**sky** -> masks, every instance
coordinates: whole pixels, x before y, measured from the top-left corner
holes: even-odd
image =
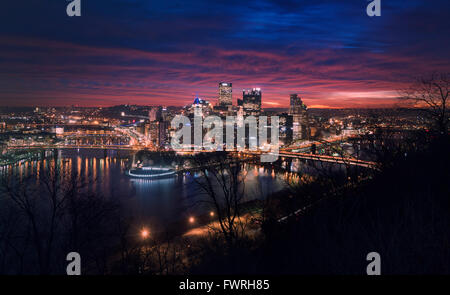
[[[299,93],[308,106],[314,108],[365,108],[398,106],[398,90],[406,87],[415,77],[434,72],[449,72],[450,68],[450,0],[381,0],[381,17],[369,17],[365,11],[370,1],[362,0],[260,0],[256,1],[172,0],[81,0],[81,16],[68,17],[65,7],[71,2],[64,0],[8,0],[3,2],[0,11],[0,106],[108,106],[122,104],[181,106],[191,103],[196,96],[215,102],[218,96],[218,82],[233,82],[233,101],[242,97],[242,90],[257,87],[262,89],[263,107],[288,107],[290,93]]]

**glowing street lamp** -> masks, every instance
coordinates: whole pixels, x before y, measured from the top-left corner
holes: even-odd
[[[213,211],[211,211],[210,214],[211,218],[212,217],[215,215]]]
[[[195,222],[195,218],[194,217],[190,217],[189,219],[189,223],[191,223],[191,224]]]
[[[149,237],[150,233],[147,229],[143,228],[145,229],[142,229],[140,235],[141,233],[141,237],[144,239],[147,239]]]

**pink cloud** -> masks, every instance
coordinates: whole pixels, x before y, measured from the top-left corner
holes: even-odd
[[[0,77],[5,82],[0,91],[0,104],[35,105],[80,105],[105,106],[124,103],[155,105],[184,105],[191,102],[195,94],[213,101],[217,98],[217,84],[221,81],[233,82],[233,96],[235,100],[241,97],[241,89],[259,87],[263,90],[263,107],[288,107],[290,93],[300,93],[307,105],[319,107],[387,107],[397,104],[396,90],[404,87],[411,76],[434,70],[438,71],[448,69],[449,63],[438,60],[421,59],[407,54],[361,53],[343,49],[305,50],[294,55],[283,52],[263,52],[251,50],[227,50],[205,46],[179,52],[151,52],[133,49],[93,47],[53,41],[31,40],[5,37],[0,39],[2,59]]]

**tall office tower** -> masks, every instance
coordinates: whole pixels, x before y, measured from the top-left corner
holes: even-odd
[[[262,96],[261,89],[259,88],[254,88],[250,90],[243,90],[243,100],[238,102],[243,106],[244,111],[247,116],[251,115],[255,116],[259,116],[261,111],[261,100]]]
[[[167,121],[169,113],[168,114],[168,110],[167,107],[163,106],[161,110],[161,116],[163,121]]]
[[[151,122],[156,121],[157,121],[161,120],[162,116],[162,107],[158,106],[159,107],[152,107],[149,112],[149,119]]]
[[[303,110],[303,103],[301,99],[298,95],[299,94],[291,94],[290,97],[290,105],[289,114],[292,115],[297,114],[301,114]]]
[[[219,84],[219,97],[218,104],[221,106],[231,106],[232,104],[232,83],[228,83],[222,82],[220,83]]]
[[[293,122],[292,121],[293,117],[287,114],[287,113],[283,113],[279,115],[279,124],[280,128],[279,135],[279,140],[285,145],[289,145],[292,141]]]
[[[290,94],[290,104],[289,115],[292,116],[292,140],[295,141],[308,138],[307,137],[308,121],[306,109],[307,110],[306,106],[298,95],[299,94]]]
[[[168,122],[160,121],[153,121],[155,122],[150,122],[148,128],[148,136],[150,140],[155,147],[159,149],[164,148],[168,141],[168,132],[169,126]]]

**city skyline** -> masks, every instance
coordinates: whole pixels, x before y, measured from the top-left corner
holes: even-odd
[[[239,97],[240,89],[261,88],[264,93],[262,108],[288,107],[290,93],[299,93],[309,108],[369,108],[398,106],[397,90],[403,88],[415,77],[425,72],[444,71],[450,64],[448,53],[448,39],[440,35],[439,30],[449,27],[450,22],[446,17],[445,1],[435,1],[432,6],[422,1],[395,1],[383,2],[382,17],[367,17],[365,10],[367,1],[311,1],[307,3],[260,1],[247,3],[233,2],[229,3],[194,1],[187,5],[173,1],[166,3],[120,0],[111,5],[101,1],[83,1],[82,16],[69,18],[65,13],[66,1],[40,3],[7,2],[0,30],[0,73],[1,81],[0,106],[107,106],[124,104],[184,106],[196,95],[214,101],[218,98],[217,83],[223,80],[234,84],[233,104]],[[15,18],[19,13],[23,14],[23,18]]]
[[[450,43],[450,1],[400,0],[166,0],[32,0],[5,2],[0,12],[0,275],[38,276],[111,276],[115,290],[118,276],[137,277],[152,293],[157,281],[165,293],[252,294],[277,294],[280,286],[290,291],[304,290],[303,278],[350,275],[350,280],[339,278],[340,283],[352,284],[351,277],[390,275],[450,275],[449,227],[450,187]],[[314,283],[314,291],[324,284]]]

